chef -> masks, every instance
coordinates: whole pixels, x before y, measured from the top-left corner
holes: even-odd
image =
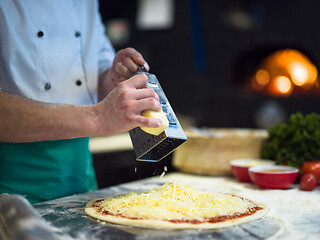
[[[94,0],[56,0],[52,1],[42,0],[1,0],[0,5],[0,193],[14,193],[23,195],[32,203],[39,202],[97,189],[92,160],[88,147],[88,141],[90,136],[106,136],[122,133],[138,126],[157,127],[161,126],[161,120],[142,117],[140,112],[147,109],[159,110],[161,107],[156,92],[147,86],[147,79],[145,75],[131,76],[138,70],[137,65],[144,65],[148,70],[149,67],[139,52],[132,48],[123,49],[116,54],[108,39],[104,34],[104,30],[98,10],[98,2]]]

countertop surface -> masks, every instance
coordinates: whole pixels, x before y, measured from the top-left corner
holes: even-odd
[[[311,192],[300,191],[296,185],[287,190],[263,190],[250,183],[240,183],[231,177],[201,176],[178,173],[170,173],[161,178],[159,176],[123,184],[95,191],[54,200],[33,205],[33,206],[42,218],[46,220],[50,228],[57,236],[60,240],[79,239],[151,239],[229,239],[320,239],[320,191],[319,187],[315,190]],[[159,186],[169,181],[175,181],[193,185],[193,187],[200,190],[232,193],[243,196],[252,200],[263,203],[269,206],[270,210],[266,217],[247,223],[227,228],[215,230],[160,230],[121,226],[102,222],[91,218],[85,215],[84,208],[87,202],[92,199],[132,191],[145,191]]]
[[[95,154],[99,153],[112,152],[120,151],[133,150],[133,149],[129,133],[125,133],[123,134],[115,135],[107,137],[94,137],[90,138],[89,144],[89,148],[91,152],[91,153]]]

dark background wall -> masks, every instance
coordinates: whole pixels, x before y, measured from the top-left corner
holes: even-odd
[[[192,117],[198,127],[235,127],[258,128],[273,121],[283,121],[292,113],[299,111],[304,113],[319,112],[319,96],[309,95],[276,98],[248,91],[245,87],[245,81],[264,57],[278,49],[291,48],[299,50],[313,61],[316,66],[320,67],[320,33],[319,29],[320,19],[319,11],[320,2],[316,0],[301,1],[297,0],[175,0],[174,24],[171,28],[163,30],[139,30],[136,26],[137,0],[100,0],[100,11],[104,22],[119,18],[127,20],[130,28],[130,39],[124,44],[115,46],[116,50],[129,46],[133,47],[141,52],[151,67],[151,72],[156,74],[168,98],[176,113]],[[100,186],[110,185],[135,179],[160,174],[166,164],[172,171],[170,164],[171,156],[157,164],[135,162],[133,152],[115,154],[95,156],[95,165],[99,170]],[[133,170],[138,165],[138,171]],[[106,163],[105,158],[111,159]]]
[[[250,92],[245,89],[243,84],[248,74],[252,73],[257,64],[268,54],[278,49],[287,48],[294,48],[299,50],[309,57],[318,67],[320,63],[320,51],[319,47],[320,33],[318,29],[320,18],[318,11],[320,4],[317,0],[302,1],[298,0],[188,0],[175,0],[175,22],[172,28],[165,30],[144,31],[137,29],[135,24],[137,8],[137,0],[125,1],[110,0],[100,2],[101,13],[104,21],[117,18],[124,18],[129,21],[131,37],[125,46],[116,46],[117,49],[128,46],[134,47],[144,55],[151,67],[151,72],[156,74],[176,112],[194,117],[198,126],[221,127],[259,127],[255,119],[255,115],[264,104],[271,100],[287,115],[297,111],[305,112],[318,111],[319,98],[312,96],[301,96],[286,98],[274,98]],[[241,24],[241,17],[235,18],[239,13],[248,18],[252,24]]]

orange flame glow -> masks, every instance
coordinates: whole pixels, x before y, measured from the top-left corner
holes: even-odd
[[[294,93],[305,93],[316,90],[319,93],[319,87],[318,72],[316,66],[303,54],[297,50],[289,49],[280,50],[270,55],[260,64],[251,81],[251,87],[257,91],[262,91],[274,96],[289,96]]]

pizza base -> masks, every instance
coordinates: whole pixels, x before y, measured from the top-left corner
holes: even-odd
[[[116,216],[99,214],[93,206],[96,200],[91,200],[93,201],[88,202],[85,208],[85,213],[90,216],[96,219],[112,223],[129,226],[140,227],[144,228],[165,229],[214,229],[230,227],[236,225],[248,222],[259,219],[265,216],[269,212],[269,208],[265,204],[260,204],[254,203],[257,205],[263,208],[263,209],[257,211],[251,215],[245,216],[239,218],[223,221],[225,222],[211,223],[202,223],[198,224],[186,223],[175,223],[164,220],[140,219],[132,219]]]

